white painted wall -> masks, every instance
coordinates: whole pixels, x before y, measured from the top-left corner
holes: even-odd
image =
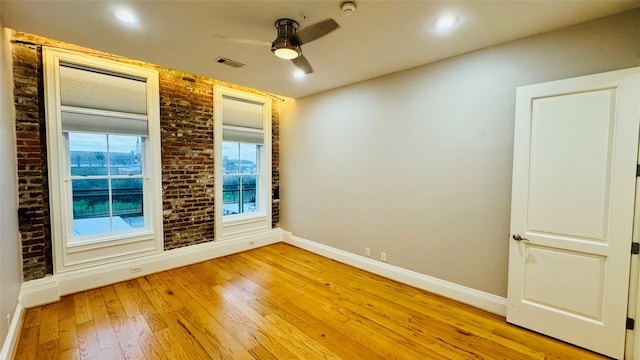
[[[20,263],[20,251],[18,235],[17,204],[16,154],[14,114],[13,110],[11,57],[9,45],[9,35],[0,22],[0,144],[0,290],[0,345],[5,341],[7,330],[6,314],[14,315],[22,277]]]
[[[365,247],[370,247],[376,259],[383,250],[391,264],[497,295],[506,297],[515,91],[518,86],[640,65],[640,9],[501,45],[286,103],[281,118],[281,227],[297,236],[364,256]]]

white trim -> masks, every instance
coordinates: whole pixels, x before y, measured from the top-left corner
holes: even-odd
[[[317,254],[355,267],[432,293],[447,297],[502,316],[506,316],[507,299],[499,296],[440,279],[392,265],[378,261],[296,236],[289,232],[284,231],[283,236],[284,242]]]
[[[162,253],[100,266],[96,266],[90,269],[74,270],[23,283],[19,297],[20,304],[26,308],[37,306],[58,301],[62,295],[70,294],[128,280],[150,274],[196,263],[271,244],[282,242],[282,230],[277,228],[246,236],[224,241],[215,241],[166,251]],[[139,272],[132,273],[131,267],[141,268]]]
[[[111,262],[116,258],[124,262],[133,256],[138,256],[142,259],[150,253],[162,253],[164,241],[162,207],[160,106],[159,93],[159,73],[155,70],[86,55],[72,51],[43,47],[45,101],[47,136],[50,206],[54,272],[59,274],[68,271],[72,272],[95,264]],[[131,233],[132,241],[122,240],[123,235],[117,234],[108,242],[102,242],[95,246],[91,245],[74,246],[74,241],[82,240],[72,238],[71,200],[71,184],[68,171],[69,164],[68,147],[62,127],[61,112],[66,109],[101,114],[106,113],[123,115],[119,113],[65,107],[60,104],[60,63],[71,64],[85,68],[104,70],[108,73],[124,74],[137,79],[144,79],[146,88],[146,115],[142,115],[139,119],[147,119],[147,133],[142,142],[144,164],[142,177],[144,181],[143,203],[145,218],[145,228]]]
[[[24,307],[19,303],[18,303],[14,312],[12,320],[6,337],[3,344],[2,348],[0,352],[0,360],[9,360],[14,359],[15,354],[20,336],[24,318]]]
[[[237,217],[233,216],[225,218],[223,212],[223,200],[222,186],[215,186],[215,199],[220,199],[216,203],[214,211],[216,237],[217,241],[226,241],[258,231],[271,228],[272,222],[272,99],[268,97],[218,85],[214,85],[213,89],[214,97],[214,129],[223,129],[228,126],[223,126],[223,109],[222,102],[223,98],[232,98],[239,101],[246,101],[262,105],[262,116],[264,137],[259,166],[260,190],[258,194],[259,198],[258,203],[262,204],[256,213],[241,214]],[[223,136],[222,131],[214,131],[214,154],[216,161],[214,162],[215,184],[222,184],[223,171],[222,164],[222,148]]]
[[[640,259],[636,256],[631,256],[630,272],[629,289],[629,293],[627,309],[627,316],[636,320],[640,319],[640,298],[639,294],[640,284]],[[634,330],[627,330],[625,340],[625,359],[640,359],[640,331]],[[640,181],[636,178],[635,196],[634,219],[632,242],[640,242]],[[640,165],[640,147],[638,150],[638,162]]]

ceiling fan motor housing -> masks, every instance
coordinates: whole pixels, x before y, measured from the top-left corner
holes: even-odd
[[[300,26],[296,21],[289,19],[280,19],[275,22],[275,26],[277,30],[277,37],[272,44],[271,50],[276,56],[287,59],[293,59],[298,57],[301,53],[299,42],[295,36],[296,32]]]

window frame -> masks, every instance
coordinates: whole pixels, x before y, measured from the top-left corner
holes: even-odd
[[[54,272],[59,273],[162,252],[163,247],[162,198],[161,170],[159,76],[157,71],[133,65],[95,57],[73,51],[43,47],[45,103],[45,111],[47,134],[47,152],[51,226],[54,259]],[[82,237],[72,237],[73,225],[73,207],[71,165],[68,133],[78,131],[62,131],[62,106],[60,102],[60,63],[70,64],[135,78],[144,79],[146,84],[146,110],[148,133],[141,145],[141,150],[145,155],[143,159],[143,210],[145,218],[145,226],[130,231],[105,233]]]
[[[272,226],[272,125],[272,99],[268,97],[222,86],[214,85],[214,125],[215,183],[220,185],[215,187],[215,223],[216,241],[231,239],[256,233],[271,230]],[[259,194],[258,203],[265,205],[259,207],[258,211],[254,212],[229,215],[223,215],[223,179],[224,173],[222,164],[223,122],[224,115],[222,105],[223,98],[247,102],[248,101],[262,106],[262,119],[263,139],[258,156],[258,171],[260,172],[257,190]]]

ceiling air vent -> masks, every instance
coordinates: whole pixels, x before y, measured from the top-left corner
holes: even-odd
[[[241,68],[245,66],[245,64],[226,58],[221,57],[217,59],[216,62],[222,64],[236,68]]]

